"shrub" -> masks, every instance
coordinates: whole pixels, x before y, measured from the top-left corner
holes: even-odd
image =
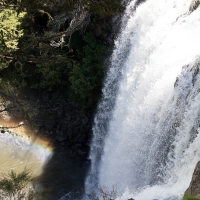
[[[78,51],[78,58],[80,59],[80,63],[74,66],[71,70],[69,79],[71,83],[71,87],[73,91],[81,100],[86,101],[91,104],[99,95],[103,77],[104,76],[103,59],[105,55],[106,51],[105,47],[99,40],[94,37],[92,33],[88,33],[84,38],[85,43],[87,44],[82,48],[83,49]]]
[[[25,12],[18,13],[13,9],[5,9],[2,11],[0,11],[0,30],[1,34],[0,35],[0,49],[1,51],[7,49],[7,51],[10,50],[16,50],[18,45],[18,42],[19,38],[23,35],[23,31],[24,30],[20,29],[21,21],[23,18],[25,14]]]
[[[37,190],[34,188],[32,183],[33,179],[33,178],[29,170],[25,169],[20,173],[18,173],[18,174],[11,170],[8,174],[3,174],[3,176],[0,180],[0,199],[4,199],[9,200],[13,199],[20,200],[45,200],[46,198],[46,191],[42,190]]]
[[[117,0],[102,0],[100,1],[86,0],[81,1],[83,2],[86,8],[87,9],[92,12],[93,12],[95,16],[97,16],[101,18],[103,18],[114,15],[123,13],[123,12],[125,8],[125,1]]]
[[[187,194],[184,194],[183,200],[200,200],[200,199],[195,197],[191,195],[186,193]]]

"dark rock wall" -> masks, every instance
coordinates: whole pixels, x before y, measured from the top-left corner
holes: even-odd
[[[193,174],[192,179],[190,183],[189,187],[186,191],[185,193],[189,194],[195,197],[200,198],[200,161],[199,161],[196,166]]]

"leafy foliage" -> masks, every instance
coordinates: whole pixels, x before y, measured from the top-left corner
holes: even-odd
[[[94,12],[95,15],[101,17],[99,18],[107,17],[113,15],[118,14],[123,12],[125,8],[125,4],[120,0],[103,0],[99,1],[87,0],[83,0],[83,2],[87,9],[88,9],[93,12]]]
[[[5,8],[9,8],[7,7],[11,8],[11,7],[19,13],[25,11],[29,12],[29,13],[33,11],[33,10],[42,9],[46,7],[46,3],[44,3],[49,1],[45,0],[38,0],[34,1],[24,0],[4,0],[2,4],[4,7]]]
[[[91,19],[93,24],[97,18],[102,18],[123,12],[124,6],[120,0],[103,0],[99,1],[87,0],[69,0],[65,1],[37,0],[33,1],[25,0],[4,0],[0,10],[4,19],[0,24],[0,28],[2,22],[2,38],[0,35],[0,75],[2,80],[9,83],[17,86],[21,89],[24,87],[39,89],[38,91],[44,90],[51,92],[65,91],[69,97],[74,97],[84,104],[91,105],[96,103],[100,94],[103,77],[104,75],[103,60],[106,53],[106,48],[99,39],[95,38],[92,33],[80,34],[80,30],[89,31],[96,31],[91,28],[85,29]],[[25,18],[21,27],[20,23],[24,16]],[[87,17],[81,18],[82,14]],[[8,69],[3,69],[9,65]],[[81,21],[80,26],[77,22]],[[73,39],[78,37],[79,40]],[[25,33],[22,38],[23,32]],[[27,14],[25,15],[24,10]]]
[[[42,190],[35,190],[32,184],[33,178],[29,170],[25,169],[24,171],[18,174],[13,171],[11,171],[7,174],[4,174],[0,181],[0,199],[5,199],[9,200],[13,199],[22,200],[44,200],[45,198],[45,194],[46,192]]]
[[[0,10],[0,69],[6,68],[9,64],[13,58],[13,57],[8,54],[11,53],[16,52],[16,51],[18,48],[18,42],[20,38],[23,34],[23,31],[20,26],[22,20],[25,15],[25,12],[17,13],[14,9],[13,7],[9,8],[8,8]]]
[[[41,77],[40,82],[32,86],[34,89],[35,87],[44,89],[50,91],[60,88],[61,89],[66,89],[68,83],[67,79],[69,71],[68,68],[71,64],[71,63],[66,61],[64,64],[64,62],[58,63],[52,63],[48,65],[44,65],[46,64],[44,63],[37,64],[36,74],[37,73],[39,73]]]
[[[92,33],[87,33],[84,37],[82,46],[77,46],[77,49],[75,49],[78,53],[73,58],[67,57],[65,51],[53,48],[46,48],[44,43],[39,50],[39,54],[35,64],[25,63],[25,67],[23,67],[21,72],[16,72],[16,76],[20,81],[22,83],[27,81],[28,86],[32,88],[41,89],[49,91],[61,91],[62,94],[64,90],[69,92],[68,95],[75,99],[79,99],[80,102],[89,104],[93,104],[97,99],[100,94],[102,81],[104,75],[103,60],[106,53],[106,48],[100,40],[96,39]]]
[[[99,90],[100,90],[104,73],[103,64],[103,57],[105,56],[106,50],[105,46],[101,44],[99,40],[95,39],[95,38],[92,33],[88,33],[84,38],[84,40],[86,44],[82,49],[82,50],[78,52],[78,57],[80,58],[80,62],[79,64],[74,66],[70,74],[69,81],[70,79],[72,91],[73,90],[82,100],[88,100],[86,101],[91,102],[95,99],[92,99],[99,94]]]
[[[103,0],[99,1],[89,0],[71,0],[63,1],[55,0],[57,1],[45,0],[37,0],[33,1],[27,0],[7,0],[5,1],[7,5],[14,5],[17,10],[21,12],[22,11],[26,10],[26,11],[31,13],[33,11],[39,9],[43,9],[49,12],[55,11],[55,8],[60,10],[61,11],[65,11],[68,15],[72,14],[72,11],[79,9],[80,7],[85,9],[97,16],[102,18],[116,14],[122,13],[124,11],[125,7],[125,2],[127,1],[115,0]]]
[[[0,59],[0,70],[6,68],[9,64],[11,61],[9,60],[4,59]]]
[[[7,49],[7,51],[10,50],[16,50],[17,48],[19,38],[23,35],[23,30],[20,29],[20,27],[21,21],[25,14],[25,12],[22,12],[18,14],[15,10],[11,9],[4,9],[4,10],[0,12],[0,49],[1,51]]]

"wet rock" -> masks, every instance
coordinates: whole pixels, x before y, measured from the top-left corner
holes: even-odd
[[[48,94],[43,94],[42,97],[42,101],[44,102],[48,102],[49,101],[49,97]]]
[[[10,102],[6,105],[6,109],[9,109],[7,110],[14,108],[15,107],[14,103],[13,103],[9,101],[7,102]]]
[[[83,134],[81,135],[77,138],[77,143],[79,143],[84,144],[85,140],[85,135]]]
[[[80,126],[81,124],[81,120],[79,118],[76,120],[74,120],[73,125],[76,126]]]
[[[79,144],[76,144],[75,146],[77,149],[81,147],[83,145]]]
[[[83,125],[87,125],[89,121],[88,117],[85,117],[81,119],[81,121]]]
[[[63,117],[64,113],[65,112],[61,109],[58,109],[57,112],[57,117],[59,118]]]
[[[40,130],[36,129],[32,131],[35,133],[38,133],[39,131]]]
[[[140,4],[145,2],[147,0],[137,0],[135,4],[137,6]]]
[[[193,174],[192,179],[190,183],[189,187],[186,191],[186,192],[184,193],[189,194],[197,198],[200,198],[200,161],[199,161],[196,166]]]
[[[31,121],[32,125],[39,128],[43,126],[44,124],[43,125],[43,120],[41,119],[36,119]]]
[[[197,9],[200,3],[200,1],[198,0],[193,0],[190,5],[189,10],[191,12],[192,12]]]
[[[59,124],[60,123],[56,124],[56,129],[59,130],[61,129],[61,125]]]
[[[57,141],[62,142],[67,139],[66,138],[65,136],[57,136],[56,139]]]
[[[69,122],[71,120],[71,116],[69,115],[65,117],[65,120]]]
[[[86,155],[87,153],[81,150],[78,150],[78,154],[81,155]]]
[[[5,133],[5,130],[3,129],[2,128],[1,133]]]
[[[54,128],[55,124],[55,120],[51,119],[45,119],[44,122],[44,127],[49,130],[52,130]]]
[[[29,96],[25,100],[23,96],[19,96],[18,98],[21,103],[20,106],[14,102],[5,100],[1,105],[1,109],[8,109],[9,113],[13,116],[17,118],[23,119],[24,123],[31,126],[31,131],[39,136],[42,135],[50,139],[55,146],[70,149],[73,153],[78,155],[79,157],[83,156],[85,159],[85,155],[89,152],[89,147],[85,146],[89,143],[90,135],[89,131],[91,128],[91,120],[92,111],[88,110],[83,110],[82,107],[75,103],[69,99],[57,99],[56,102],[49,100],[53,100],[50,93],[36,94],[38,95],[32,94],[25,94]],[[0,129],[3,133],[8,131],[4,129]],[[7,112],[0,112],[3,114],[7,116]]]

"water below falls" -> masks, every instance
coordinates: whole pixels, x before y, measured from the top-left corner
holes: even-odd
[[[122,29],[116,41],[106,79],[104,84],[102,100],[99,105],[94,122],[93,131],[94,135],[91,146],[90,158],[92,163],[90,171],[86,181],[86,193],[92,193],[100,187],[116,188],[118,199],[151,200],[155,199],[164,200],[177,200],[181,199],[190,182],[195,165],[200,159],[200,92],[200,20],[200,7],[190,13],[189,8],[192,0],[148,0],[141,4],[135,9],[136,0],[132,0],[127,7],[122,23]]]
[[[18,125],[14,122],[10,121],[5,121],[0,118],[0,125],[1,123],[0,131],[0,173],[7,173],[12,170],[17,173],[21,173],[25,168],[31,171],[34,176],[38,176],[43,173],[43,168],[48,160],[51,158],[52,153],[52,149],[48,142],[37,137],[32,134],[30,136],[31,130],[26,127],[22,126],[17,128],[6,129],[1,127],[14,127]]]
[[[76,191],[83,187],[84,183],[85,174],[87,169],[86,165],[80,167],[80,163],[75,160],[68,151],[64,151],[62,147],[53,147],[52,144],[48,138],[42,137],[42,133],[38,132],[27,125],[19,126],[18,125],[21,119],[16,119],[13,117],[9,117],[5,119],[0,114],[0,174],[6,174],[12,170],[17,173],[21,173],[25,168],[29,170],[35,179],[33,184],[44,189],[49,190],[47,200],[56,200],[66,196],[66,198],[71,191]],[[79,197],[83,194],[79,192],[75,192],[73,195],[74,199]],[[4,128],[6,127],[16,127],[14,128]]]

